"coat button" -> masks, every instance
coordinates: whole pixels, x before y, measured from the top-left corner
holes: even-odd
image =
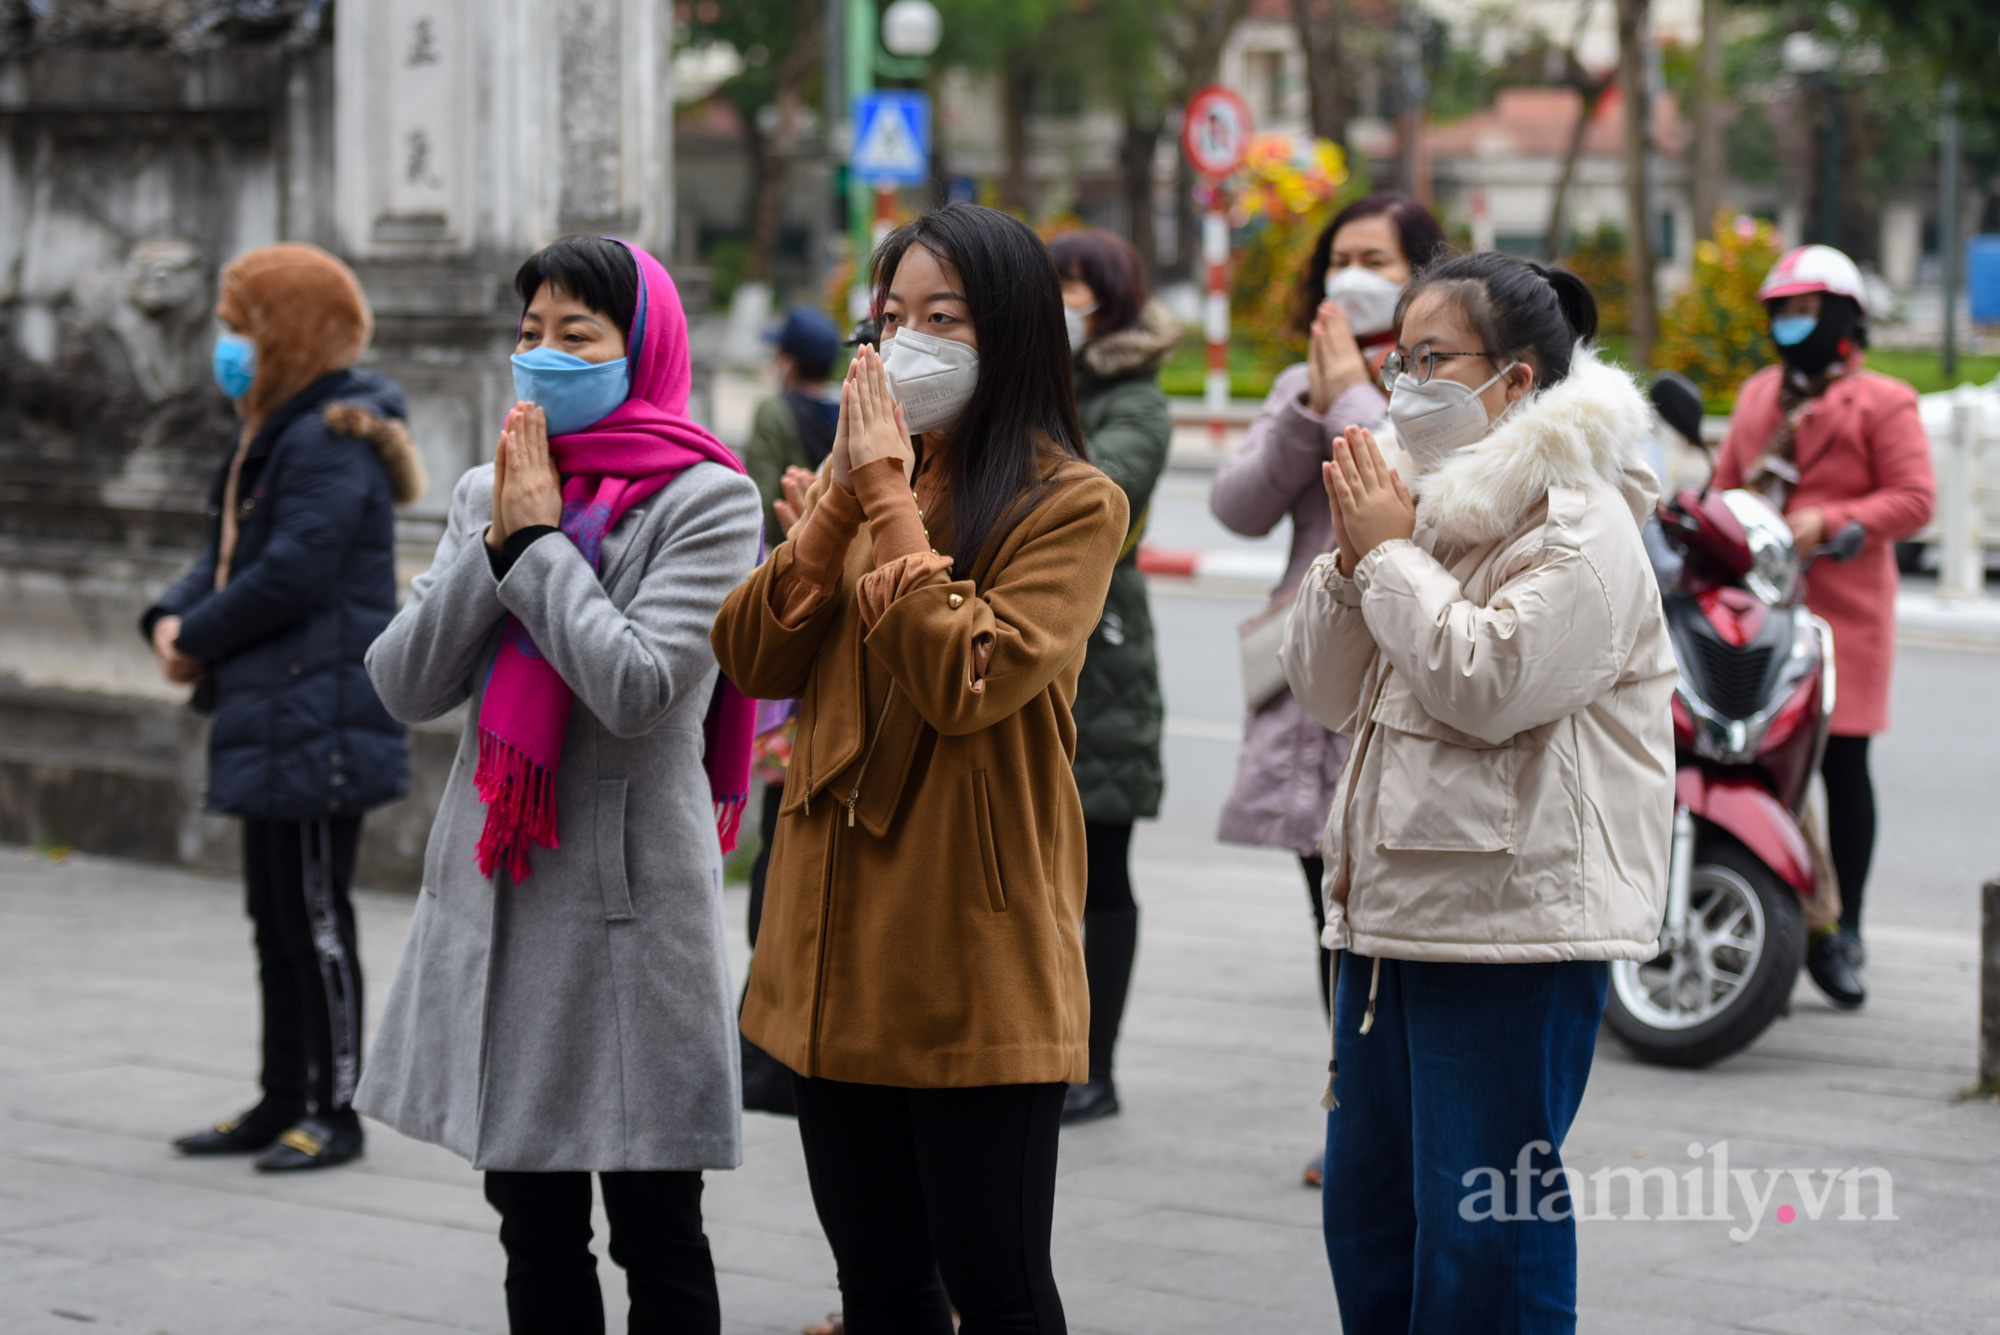
[[[302,663],[295,661],[289,665],[289,670],[290,674],[296,676],[302,674]]]
[[[948,594],[948,606],[953,609],[957,609],[963,604],[964,600],[963,596],[956,593]]]
[[[336,751],[330,754],[329,759],[330,764],[337,766],[341,763],[342,757],[340,753]]]
[[[331,785],[338,786],[344,785],[344,775],[336,773],[331,776]]]

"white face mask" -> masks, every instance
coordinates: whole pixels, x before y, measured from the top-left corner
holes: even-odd
[[[1393,326],[1395,310],[1404,288],[1379,273],[1355,264],[1339,269],[1329,269],[1325,282],[1325,296],[1343,309],[1357,338],[1364,338],[1387,331]]]
[[[1487,435],[1492,425],[1479,395],[1519,364],[1515,359],[1475,389],[1452,380],[1435,378],[1417,385],[1406,375],[1398,378],[1390,397],[1388,412],[1395,425],[1398,440],[1420,473],[1428,472],[1452,452]]]
[[[1080,309],[1064,306],[1064,320],[1069,346],[1072,352],[1080,350],[1090,337],[1088,321],[1088,317],[1098,309],[1097,304],[1094,303],[1088,307]]]
[[[973,346],[906,328],[882,343],[881,356],[896,401],[903,406],[907,428],[914,434],[951,426],[962,413],[978,384],[978,351]]]

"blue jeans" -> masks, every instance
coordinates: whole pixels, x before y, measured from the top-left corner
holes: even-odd
[[[1574,1226],[1558,1152],[1583,1096],[1608,986],[1608,965],[1583,961],[1541,964],[1456,964],[1382,960],[1371,1033],[1360,1035],[1375,960],[1350,954],[1342,958],[1336,1003],[1338,1106],[1329,1113],[1323,1212],[1326,1245],[1345,1335],[1538,1335],[1575,1330],[1576,1252]]]

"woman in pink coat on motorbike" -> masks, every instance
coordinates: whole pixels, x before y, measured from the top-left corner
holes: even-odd
[[[1875,842],[1876,810],[1867,757],[1869,738],[1887,729],[1898,582],[1893,545],[1928,524],[1936,502],[1932,460],[1912,386],[1865,369],[1866,295],[1860,272],[1847,256],[1827,246],[1798,247],[1781,258],[1759,289],[1782,364],[1755,373],[1741,388],[1714,475],[1715,487],[1759,490],[1784,512],[1803,556],[1856,521],[1867,534],[1862,552],[1848,564],[1816,563],[1807,582],[1807,606],[1833,628],[1837,695],[1822,771],[1827,796],[1828,846],[1841,893],[1841,919],[1813,933],[1807,963],[1814,980],[1838,1006],[1854,1009],[1865,1001],[1859,928],[1864,886]]]

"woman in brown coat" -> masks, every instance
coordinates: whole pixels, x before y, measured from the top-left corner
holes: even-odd
[[[1086,878],[1082,812],[1073,777],[1075,683],[1129,522],[1124,492],[1083,460],[1057,274],[1040,240],[1000,211],[955,203],[893,233],[875,257],[876,297],[885,351],[862,350],[848,373],[831,461],[791,536],[726,602],[712,634],[721,668],[752,697],[802,699],[797,747],[788,773],[742,1025],[745,1035],[795,1072],[800,1126],[815,1203],[837,1261],[847,1330],[950,1333],[955,1306],[964,1332],[1065,1330],[1049,1259],[1058,1127],[1066,1084],[1086,1079],[1088,1006],[1080,930]]]

